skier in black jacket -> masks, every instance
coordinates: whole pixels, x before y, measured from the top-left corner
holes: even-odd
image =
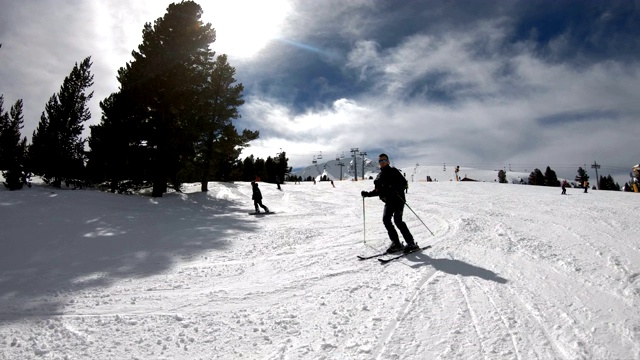
[[[369,197],[378,196],[385,204],[383,216],[383,223],[388,232],[392,244],[386,251],[390,253],[402,250],[407,253],[415,250],[419,247],[414,241],[413,237],[402,217],[405,204],[405,196],[404,191],[407,185],[407,181],[399,170],[389,165],[389,158],[385,153],[379,155],[379,165],[381,170],[374,181],[375,189],[369,192],[363,190],[360,194],[364,197]],[[404,248],[400,242],[399,236],[391,221],[393,216],[393,222],[401,233],[406,243]]]

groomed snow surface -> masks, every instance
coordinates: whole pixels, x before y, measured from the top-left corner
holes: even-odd
[[[640,359],[640,198],[639,194],[572,189],[563,197],[559,188],[492,183],[411,182],[404,217],[420,245],[432,244],[434,248],[382,266],[377,260],[358,261],[356,255],[371,255],[390,245],[381,220],[383,205],[377,198],[360,198],[360,191],[373,189],[372,180],[326,182],[283,185],[281,192],[272,184],[260,183],[265,203],[277,215],[249,216],[253,208],[250,183],[210,183],[210,192],[200,193],[198,184],[186,185],[184,194],[174,193],[156,199],[138,195],[121,195],[91,190],[55,189],[41,184],[19,191],[0,190],[0,359],[486,359]],[[434,232],[434,237],[411,210]]]

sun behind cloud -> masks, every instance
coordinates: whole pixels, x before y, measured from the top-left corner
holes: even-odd
[[[268,1],[256,0],[218,0],[204,2],[200,4],[203,9],[202,19],[205,23],[209,22],[216,30],[216,42],[211,46],[219,54],[223,53],[236,58],[251,58],[267,45],[271,41],[279,36],[285,19],[291,13],[292,7],[288,0],[272,0]]]

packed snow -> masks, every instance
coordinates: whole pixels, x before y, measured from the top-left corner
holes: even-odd
[[[247,215],[253,208],[250,183],[209,183],[210,192],[201,193],[199,184],[186,184],[183,193],[171,193],[160,199],[145,195],[122,195],[90,190],[57,189],[40,184],[18,191],[0,190],[0,359],[517,359],[640,359],[640,255],[639,194],[569,188],[565,197],[555,188],[484,182],[455,182],[442,179],[437,182],[412,181],[409,188],[404,218],[420,245],[433,244],[433,248],[383,265],[375,259],[359,261],[357,255],[373,255],[390,245],[381,220],[383,205],[377,198],[360,198],[360,191],[373,189],[372,180],[352,181],[285,183],[279,191],[274,184],[260,183],[265,205],[277,214],[266,216]],[[418,171],[407,168],[407,177]]]

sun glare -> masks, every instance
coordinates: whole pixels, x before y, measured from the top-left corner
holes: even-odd
[[[202,2],[203,14],[202,21],[211,23],[216,30],[216,41],[212,46],[218,55],[224,53],[237,58],[251,58],[272,40],[280,35],[283,22],[292,9],[288,0],[218,0]]]

